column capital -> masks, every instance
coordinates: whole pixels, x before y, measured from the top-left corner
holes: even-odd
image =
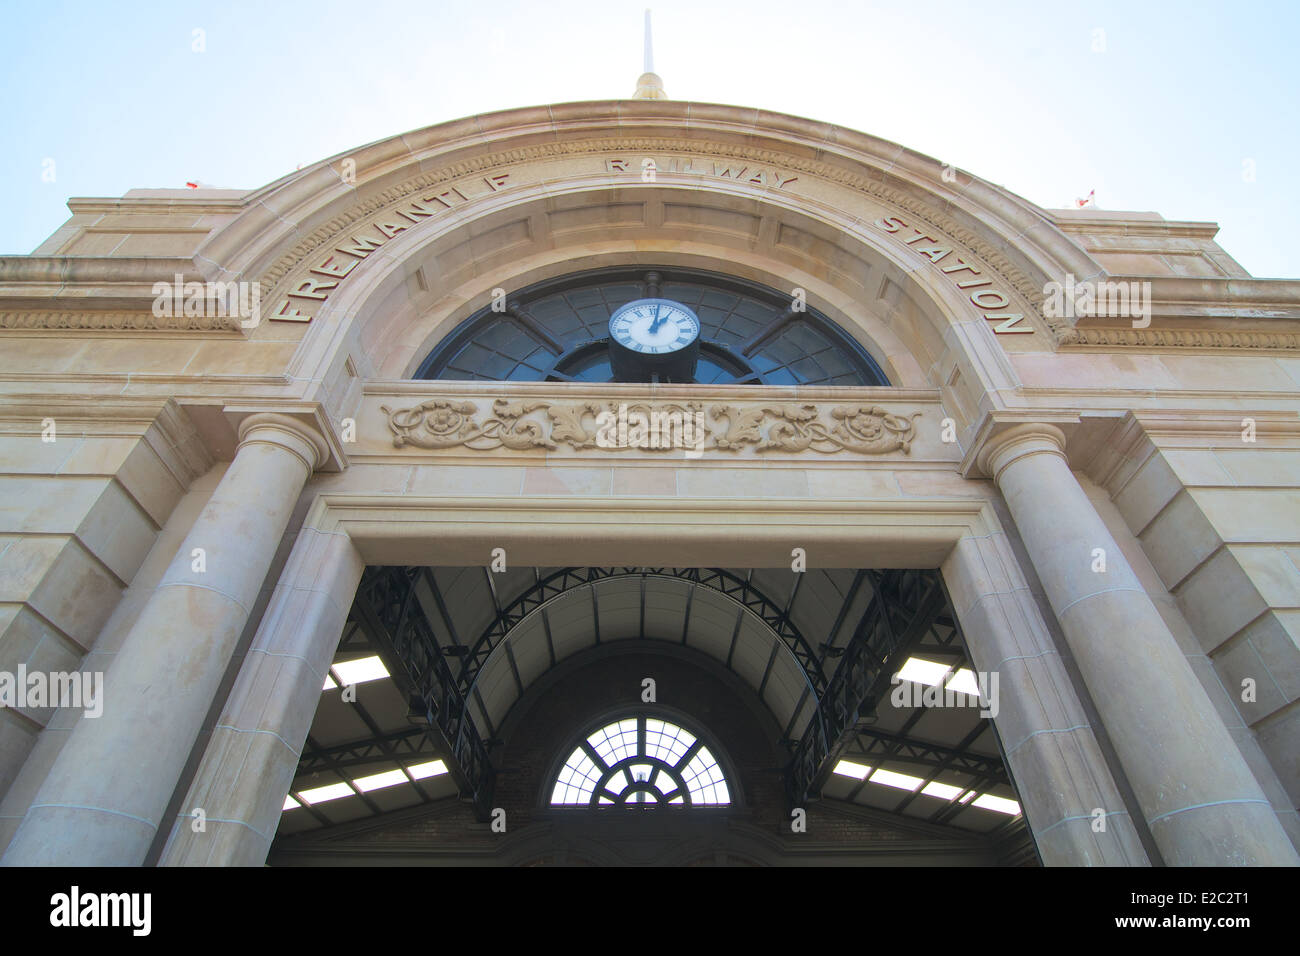
[[[315,429],[298,419],[286,415],[262,412],[251,415],[239,423],[238,434],[240,448],[253,444],[272,444],[292,452],[302,460],[310,474],[330,459],[330,447],[325,438]]]
[[[988,436],[977,452],[975,461],[979,469],[998,483],[1004,470],[1015,461],[1036,454],[1053,454],[1069,465],[1065,450],[1067,437],[1061,429],[1052,424],[1032,422],[1017,424]]]

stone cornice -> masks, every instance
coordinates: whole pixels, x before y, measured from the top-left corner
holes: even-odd
[[[0,395],[0,430],[39,433],[41,417],[54,417],[92,429],[94,434],[129,436],[136,435],[153,423],[168,405],[175,403],[169,398],[146,396],[142,397],[63,394],[59,395],[25,394]]]
[[[1294,280],[1106,275],[1104,281],[1148,285],[1153,326],[1133,329],[1131,320],[1082,316],[1058,335],[1058,344],[1068,349],[1149,348],[1188,348],[1226,350],[1294,350],[1300,347],[1300,283]],[[1168,322],[1176,327],[1161,327]]]
[[[75,215],[107,215],[148,213],[154,215],[181,214],[188,215],[227,215],[236,214],[244,208],[246,193],[220,198],[201,194],[209,191],[199,190],[200,195],[158,196],[126,196],[119,198],[81,197],[70,198],[67,202],[68,209]]]
[[[1077,218],[1055,215],[1055,211],[1048,210],[1055,224],[1065,232],[1072,234],[1086,234],[1096,236],[1133,238],[1162,237],[1212,240],[1219,232],[1219,224],[1212,222],[1128,219],[1124,213],[1117,213],[1113,217]]]
[[[140,257],[12,256],[0,258],[0,330],[142,331],[223,333],[223,337],[241,333],[239,318],[217,315],[185,316],[155,316],[153,312],[155,282],[173,284],[178,274],[184,283],[203,281],[192,259],[169,257]]]
[[[1061,332],[1057,337],[1058,346],[1067,351],[1109,351],[1120,348],[1166,349],[1187,348],[1202,350],[1234,351],[1241,350],[1266,351],[1272,350],[1291,351],[1300,349],[1300,332],[1268,331],[1246,329],[1234,330],[1220,328],[1208,329],[1167,329],[1153,328],[1137,329],[1117,327],[1075,327]]]
[[[1185,445],[1188,439],[1210,442],[1239,441],[1244,417],[1254,420],[1257,435],[1281,439],[1300,439],[1300,413],[1289,411],[1227,409],[1221,410],[1191,409],[1160,409],[1156,410],[1137,410],[1131,413],[1131,419],[1152,439],[1175,439]]]
[[[2,311],[0,315],[0,329],[18,331],[29,330],[110,332],[133,331],[229,333],[235,336],[241,335],[240,318],[232,316],[154,316],[151,311],[116,312],[96,311]]]
[[[192,259],[179,257],[48,256],[0,256],[0,295],[7,297],[27,293],[34,286],[42,285],[60,287],[71,285],[147,285],[160,280],[171,281],[176,273],[180,273],[187,279],[201,280]]]

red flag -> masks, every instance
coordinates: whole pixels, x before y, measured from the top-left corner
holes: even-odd
[[[1080,208],[1091,205],[1095,206],[1095,189],[1090,191],[1087,197],[1075,200],[1076,207]]]

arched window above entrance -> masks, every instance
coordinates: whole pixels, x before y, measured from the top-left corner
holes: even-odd
[[[823,385],[850,386],[889,385],[888,380],[872,357],[836,324],[800,299],[749,281],[698,270],[636,266],[587,271],[535,284],[479,311],[466,320],[421,363],[416,379],[608,382],[614,380],[609,355],[609,319],[620,306],[644,297],[660,297],[687,305],[699,318],[699,354],[693,381],[702,384]]]
[[[608,723],[586,736],[572,751],[555,779],[550,800],[551,806],[724,806],[732,803],[729,786],[719,762],[701,739],[695,734],[674,723],[652,715],[636,714]]]

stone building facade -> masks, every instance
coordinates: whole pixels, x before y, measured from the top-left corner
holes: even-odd
[[[797,551],[811,572],[912,568],[941,581],[974,671],[1001,677],[997,739],[1039,861],[1051,865],[1296,864],[1300,817],[1300,281],[1251,278],[1214,240],[1216,226],[1139,213],[1043,210],[979,178],[865,133],[753,109],[644,98],[509,110],[409,132],[313,165],[257,190],[133,190],[120,199],[72,199],[70,220],[30,256],[0,259],[0,672],[103,674],[102,715],[40,699],[0,708],[0,845],[5,865],[339,863],[345,852],[295,837],[270,850],[366,568],[485,568],[499,556],[511,568],[791,569]],[[790,297],[792,314],[810,308],[886,384],[655,383],[418,376],[442,344],[525,289],[601,270],[643,270],[664,277],[716,276]],[[722,741],[744,811],[730,859],[777,863],[801,854],[779,783],[791,733],[819,703],[779,700],[724,652],[712,664],[664,652],[660,687],[719,684],[674,703]],[[514,658],[517,687],[470,715],[496,775],[495,799],[526,829],[569,730],[615,706],[606,689],[657,664],[592,652],[585,637],[562,683],[531,697]],[[663,860],[582,834],[496,852],[487,816],[452,798],[340,833],[354,859],[391,861],[425,841],[424,863],[474,855],[488,862]],[[599,412],[619,405],[702,416],[700,437],[686,448],[604,447]],[[858,850],[890,841],[882,816],[854,816],[830,798],[809,816],[808,843],[851,862],[900,861]],[[918,826],[906,832],[914,862],[1021,860],[1024,850],[968,845]],[[464,818],[462,853],[436,822]],[[722,844],[704,828],[687,863]],[[690,706],[732,695],[728,717]],[[740,707],[771,714],[737,722]]]

